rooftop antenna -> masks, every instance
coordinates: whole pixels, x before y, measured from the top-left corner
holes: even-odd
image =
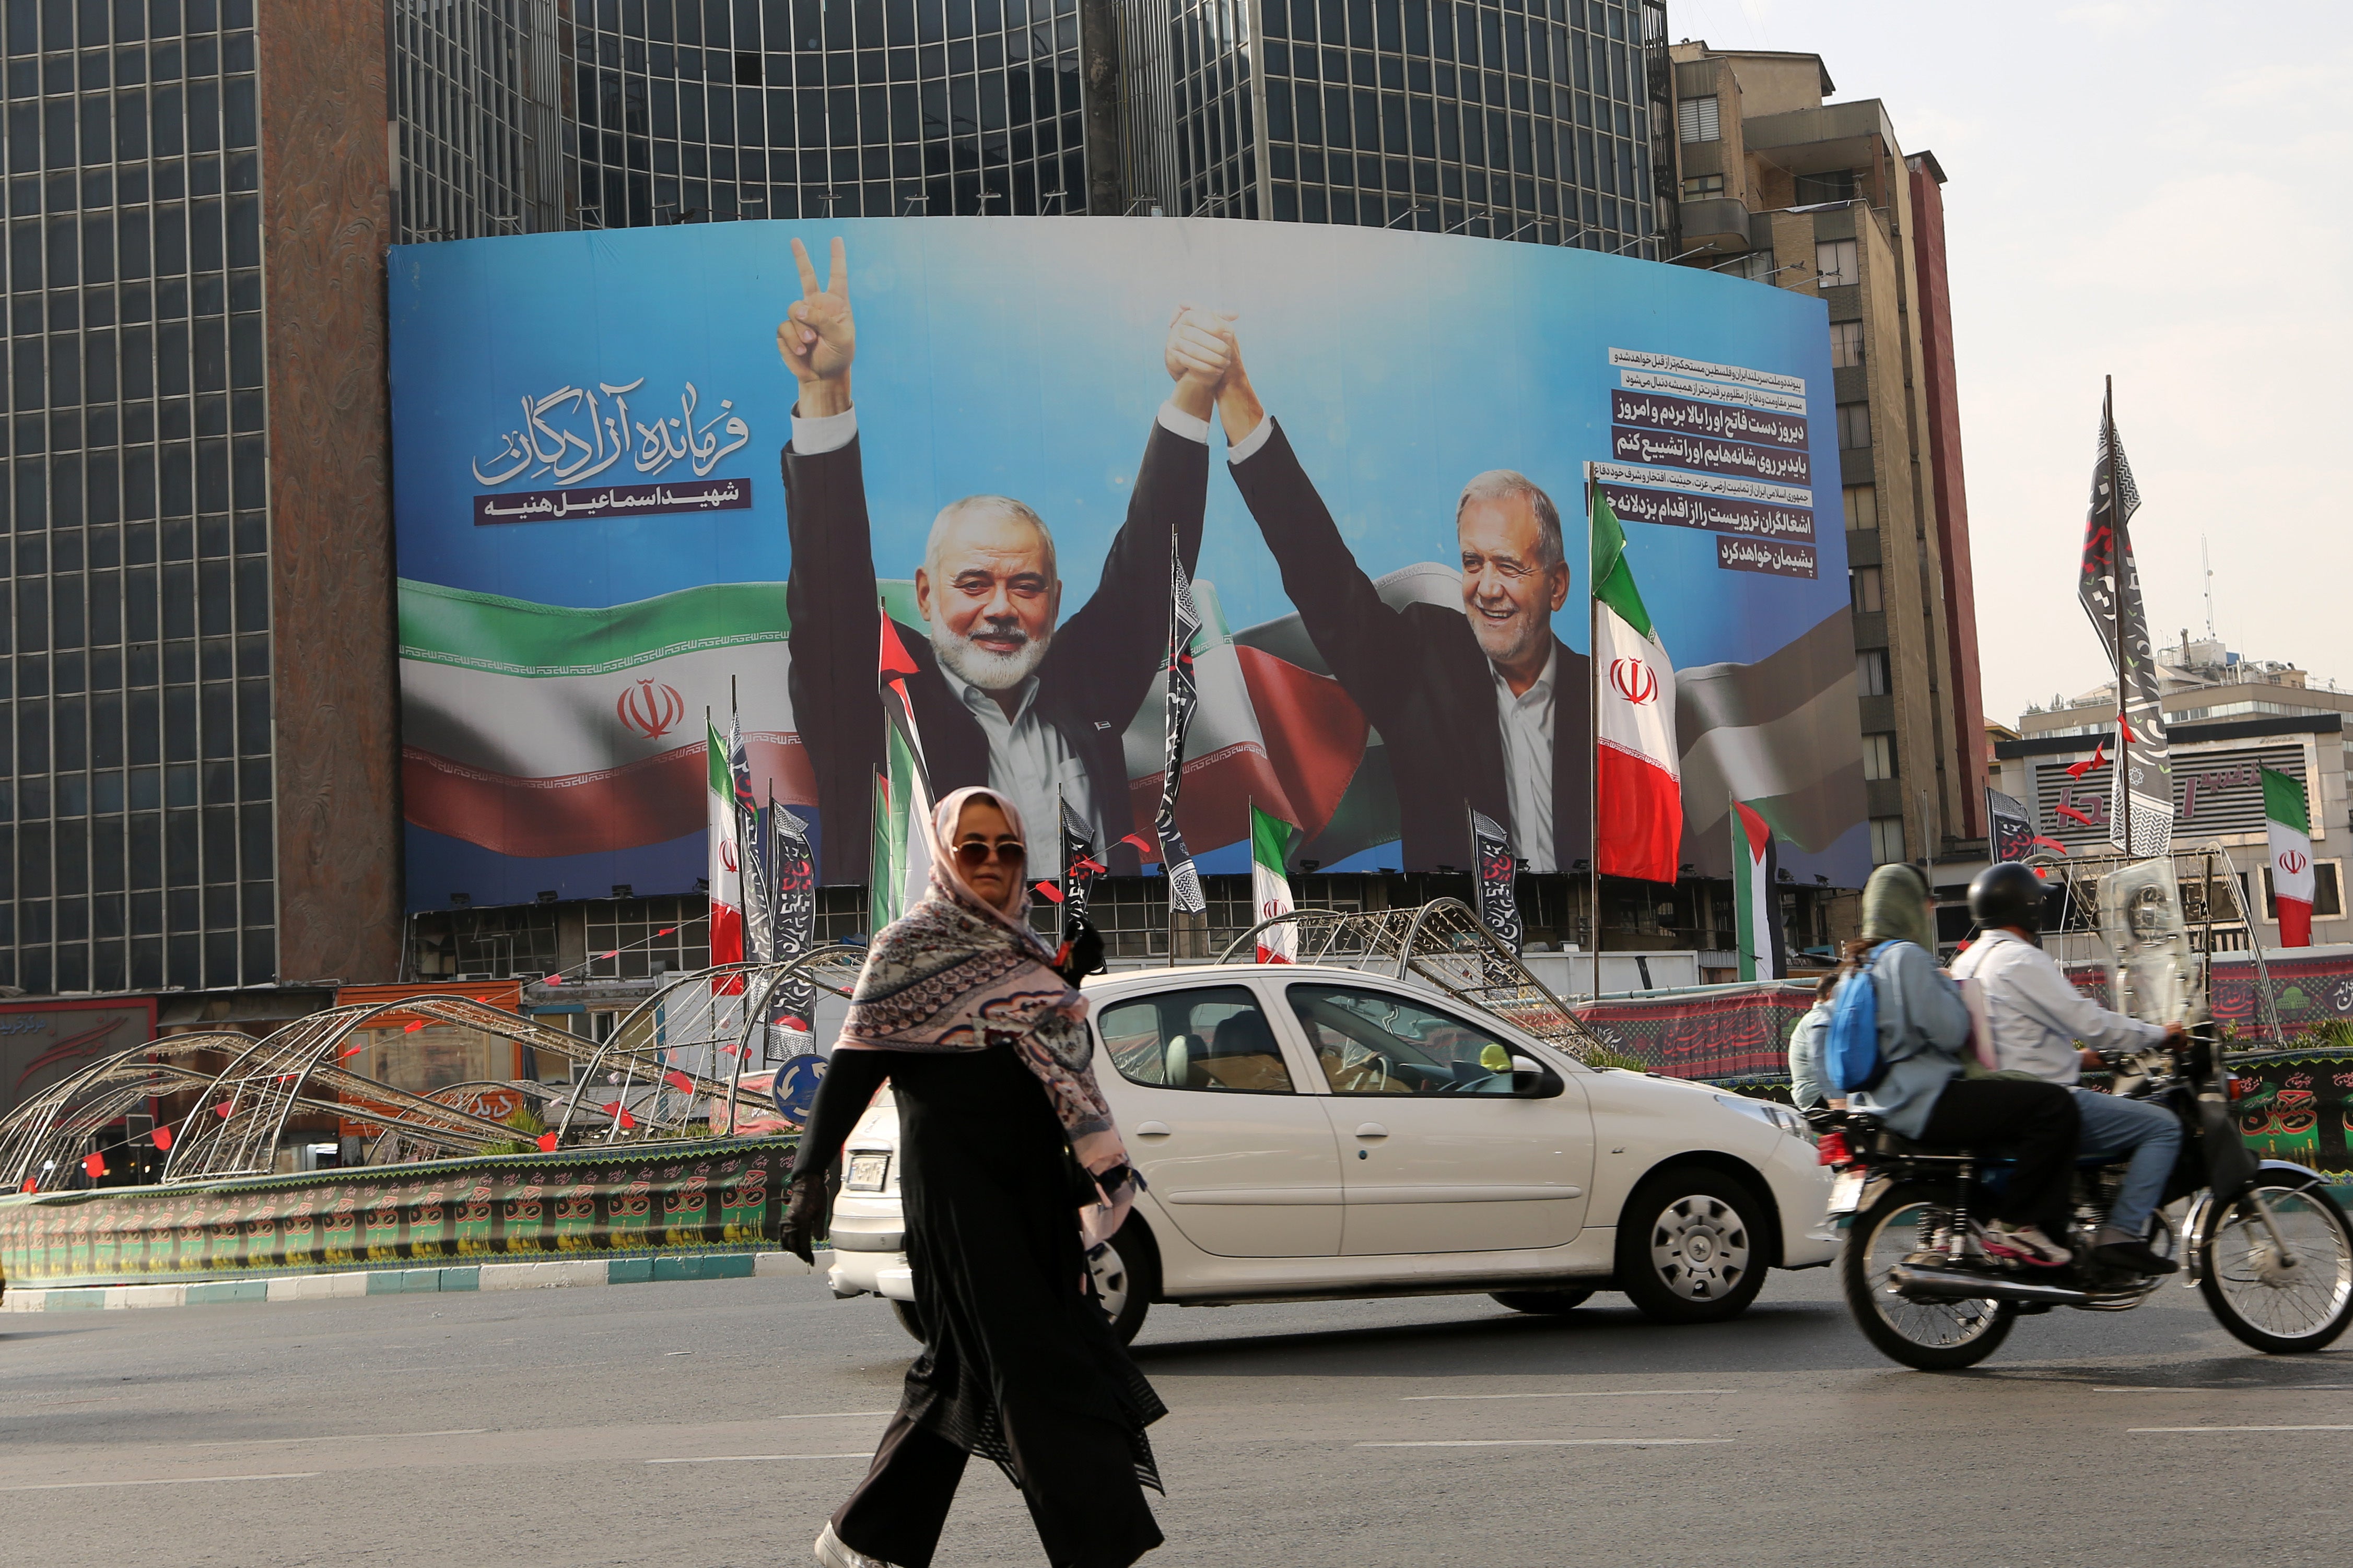
[[[2215,639],[2215,626],[2213,610],[2213,575],[2209,559],[2206,537],[2201,534],[2201,568],[2204,579],[2207,629],[2209,641]]]

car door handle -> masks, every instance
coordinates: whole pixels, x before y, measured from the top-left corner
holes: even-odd
[[[1363,1123],[1356,1130],[1355,1136],[1366,1139],[1377,1139],[1385,1138],[1389,1135],[1387,1128],[1380,1123],[1368,1121]]]
[[[1173,1131],[1166,1123],[1157,1121],[1146,1121],[1136,1125],[1134,1131],[1137,1137],[1166,1137],[1171,1135]]]

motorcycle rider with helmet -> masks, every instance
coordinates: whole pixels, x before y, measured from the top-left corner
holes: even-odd
[[[2171,1274],[2177,1266],[2147,1246],[2147,1226],[2178,1157],[2183,1133],[2175,1115],[2162,1107],[2100,1092],[2079,1084],[2082,1069],[2102,1066],[2098,1049],[2140,1048],[2186,1038],[2180,1027],[2147,1023],[2101,1007],[2077,991],[2039,942],[2045,883],[2030,867],[2003,861],[1978,874],[1968,890],[1969,910],[1983,933],[1951,967],[1956,979],[1975,978],[1983,994],[1997,1069],[2065,1086],[2076,1100],[2084,1155],[2109,1159],[2129,1156],[2122,1185],[2092,1248],[2095,1259],[2144,1275]]]

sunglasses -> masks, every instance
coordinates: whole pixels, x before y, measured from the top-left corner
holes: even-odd
[[[1018,865],[1026,858],[1026,847],[1020,840],[1006,839],[992,843],[979,839],[965,840],[955,846],[955,853],[959,863],[968,868],[976,868],[993,859],[998,859],[1008,865]]]

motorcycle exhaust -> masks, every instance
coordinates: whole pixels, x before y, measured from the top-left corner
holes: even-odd
[[[2080,1306],[2092,1300],[2092,1293],[2066,1287],[1989,1278],[1971,1273],[1898,1265],[1889,1271],[1890,1287],[1909,1299],[1951,1300],[1986,1299],[2052,1305]]]

